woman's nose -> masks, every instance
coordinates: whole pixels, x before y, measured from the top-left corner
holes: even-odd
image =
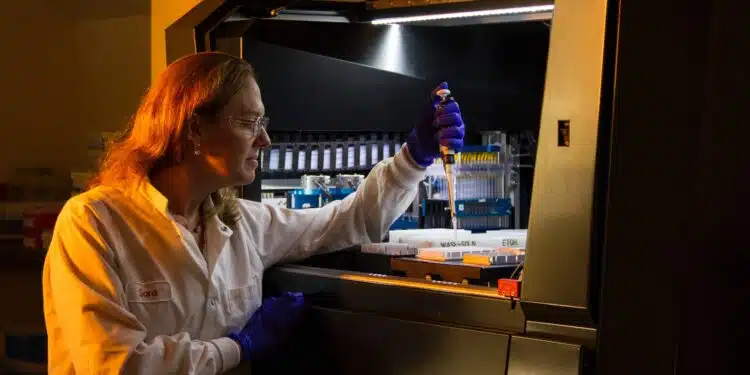
[[[269,136],[266,130],[264,129],[253,141],[253,147],[258,148],[265,148],[270,146],[271,145],[271,141]]]

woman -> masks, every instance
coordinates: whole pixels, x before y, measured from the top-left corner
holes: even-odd
[[[121,140],[111,145],[89,190],[69,200],[60,214],[45,262],[43,280],[45,317],[49,342],[49,373],[212,374],[228,371],[244,360],[256,359],[278,342],[277,331],[292,322],[301,302],[300,295],[289,295],[261,304],[261,278],[265,269],[277,263],[308,257],[320,249],[338,249],[359,243],[379,241],[397,216],[404,212],[412,200],[425,169],[438,154],[438,143],[460,148],[463,141],[463,125],[457,104],[451,101],[436,118],[434,93],[401,153],[376,165],[356,194],[318,209],[290,210],[235,198],[231,187],[254,181],[260,149],[269,146],[264,105],[251,66],[243,60],[216,52],[187,56],[168,67],[144,98],[131,125]]]

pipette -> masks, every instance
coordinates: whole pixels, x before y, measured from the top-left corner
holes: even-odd
[[[454,231],[454,238],[457,238],[458,234],[457,220],[455,210],[455,180],[453,174],[453,166],[455,163],[455,151],[445,146],[441,145],[440,148],[446,177],[446,181],[448,189],[448,196],[452,227]],[[440,89],[435,93],[442,99],[438,105],[437,111],[438,115],[442,112],[443,108],[447,101],[451,91],[447,89]]]

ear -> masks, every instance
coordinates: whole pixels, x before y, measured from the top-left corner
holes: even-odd
[[[199,140],[202,134],[201,123],[200,116],[194,115],[187,120],[185,129],[187,133],[187,138],[192,141]]]

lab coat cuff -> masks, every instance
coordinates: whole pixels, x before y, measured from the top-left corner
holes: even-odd
[[[421,181],[425,178],[425,173],[426,169],[418,165],[413,160],[405,143],[399,152],[394,156],[392,165],[393,169],[392,170],[397,182],[405,188],[413,188]]]
[[[239,345],[232,339],[225,337],[220,339],[211,340],[211,343],[215,345],[219,352],[222,362],[221,368],[223,373],[238,366],[241,360],[241,354]]]

